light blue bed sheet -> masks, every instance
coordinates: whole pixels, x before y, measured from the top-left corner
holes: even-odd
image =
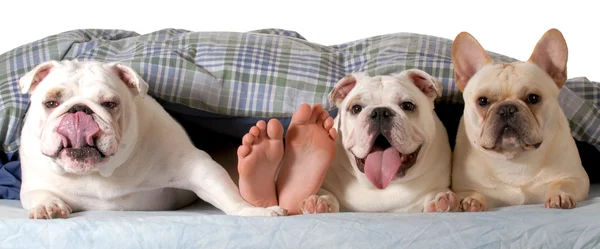
[[[0,248],[108,248],[115,249],[140,248],[348,248],[515,248],[600,248],[600,185],[592,185],[589,198],[572,210],[547,210],[541,205],[532,205],[509,207],[483,213],[405,214],[348,213],[279,217],[243,217],[227,216],[207,204],[199,203],[178,211],[160,212],[85,212],[73,214],[71,218],[59,220],[30,220],[18,201],[0,200]]]

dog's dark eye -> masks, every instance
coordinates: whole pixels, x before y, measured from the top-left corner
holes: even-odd
[[[55,108],[59,105],[58,101],[50,100],[51,101],[47,101],[43,104],[47,107],[45,108],[53,109],[51,108]]]
[[[103,106],[106,108],[111,109],[112,109],[116,108],[118,104],[116,102],[108,101],[107,102],[103,102],[102,105]]]
[[[406,111],[413,111],[415,109],[415,105],[411,102],[404,102],[401,104],[401,108]]]
[[[535,94],[529,94],[527,97],[527,101],[531,104],[535,104],[539,102],[541,98],[539,95]]]
[[[478,97],[477,103],[479,106],[484,107],[488,105],[489,103],[489,99],[486,97],[480,97],[479,99]]]
[[[361,112],[362,110],[362,106],[358,105],[353,105],[355,106],[352,106],[351,110],[352,114],[357,114]]]

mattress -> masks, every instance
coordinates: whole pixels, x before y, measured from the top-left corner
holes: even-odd
[[[181,210],[156,212],[94,211],[75,213],[69,219],[46,220],[30,220],[17,200],[0,200],[0,248],[221,248],[447,248],[600,248],[600,185],[596,184],[591,187],[589,199],[579,203],[577,208],[570,210],[554,210],[543,208],[543,205],[528,205],[508,207],[481,213],[353,213],[321,214],[283,217],[250,217],[228,216],[208,204],[199,202]]]

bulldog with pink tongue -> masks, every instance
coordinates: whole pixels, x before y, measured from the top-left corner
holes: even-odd
[[[456,196],[450,189],[451,153],[446,130],[434,111],[434,101],[441,93],[442,87],[439,81],[424,71],[416,69],[411,69],[396,74],[388,75],[370,76],[365,73],[354,73],[345,77],[338,82],[330,94],[331,103],[339,108],[334,124],[338,134],[336,142],[336,158],[328,170],[321,188],[313,198],[318,198],[317,203],[327,206],[326,211],[331,212],[347,211],[352,212],[446,212],[461,211]]]
[[[20,149],[22,177],[21,200],[22,206],[29,211],[29,217],[33,219],[67,218],[73,212],[93,210],[168,210],[177,209],[192,203],[201,198],[229,215],[258,216],[277,216],[286,214],[285,210],[277,206],[265,208],[253,206],[242,198],[236,185],[223,167],[217,163],[207,154],[194,146],[184,130],[147,92],[149,86],[133,69],[121,64],[90,61],[49,61],[38,65],[20,79],[19,84],[22,93],[29,93],[31,102],[22,130]]]

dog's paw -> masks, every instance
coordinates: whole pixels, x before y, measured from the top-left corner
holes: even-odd
[[[465,198],[460,202],[460,204],[462,211],[467,212],[480,212],[485,211],[485,205],[478,200],[470,196]]]
[[[282,208],[278,206],[272,206],[267,208],[255,207],[248,207],[244,208],[237,213],[238,216],[286,216],[287,214],[287,210]]]
[[[33,208],[29,212],[29,219],[47,219],[64,218],[68,218],[69,214],[72,213],[72,208],[59,199],[54,198],[39,204]]]
[[[447,191],[445,192],[441,192],[437,194],[435,198],[427,203],[426,212],[456,212],[461,210],[459,201],[456,195],[451,191]]]
[[[325,197],[317,196],[318,195],[313,195],[308,198],[304,200],[299,203],[298,210],[303,214],[329,213],[331,213],[334,211],[328,202]]]
[[[563,192],[558,192],[560,193],[552,193],[548,194],[547,199],[545,203],[545,207],[547,208],[564,209],[570,209],[575,208],[577,203],[576,202],[571,196]]]

